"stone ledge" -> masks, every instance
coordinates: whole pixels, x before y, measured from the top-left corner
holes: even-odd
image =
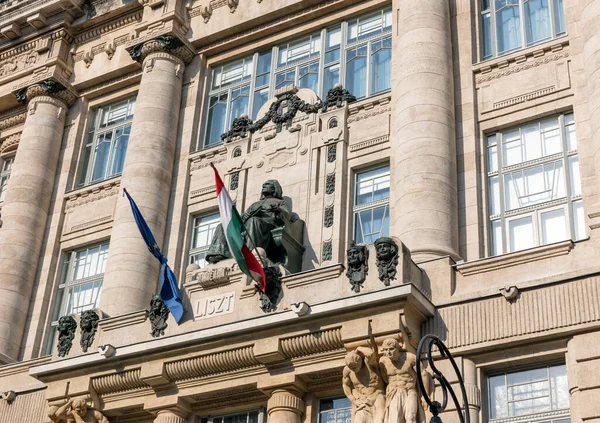
[[[321,268],[298,273],[283,277],[282,280],[283,285],[287,288],[292,289],[336,278],[342,274],[345,268],[342,264],[333,264],[335,265],[326,266]]]
[[[554,257],[568,254],[573,249],[575,245],[572,240],[568,240],[562,242],[498,256],[455,265],[455,268],[464,276],[470,276],[476,274],[493,271],[504,268]]]
[[[140,310],[134,312],[119,316],[100,320],[98,324],[98,329],[104,332],[114,331],[115,330],[133,325],[141,324],[147,320],[147,310]]]

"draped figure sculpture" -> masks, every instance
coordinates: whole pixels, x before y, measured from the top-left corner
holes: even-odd
[[[284,263],[286,259],[286,249],[278,248],[273,241],[271,230],[284,226],[291,221],[291,210],[284,200],[281,186],[277,180],[268,180],[262,186],[260,200],[252,204],[241,217],[244,224],[243,233],[245,241],[251,250],[255,247],[264,248],[268,258],[275,263]],[[231,257],[222,225],[218,224],[206,257],[207,262],[214,264]]]

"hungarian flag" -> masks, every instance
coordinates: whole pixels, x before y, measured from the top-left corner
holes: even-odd
[[[215,176],[216,190],[221,222],[230,251],[235,259],[241,271],[247,275],[252,279],[259,283],[259,288],[264,294],[266,286],[266,278],[263,268],[244,241],[242,234],[244,230],[244,226],[240,215],[227,191],[217,170],[211,163]]]

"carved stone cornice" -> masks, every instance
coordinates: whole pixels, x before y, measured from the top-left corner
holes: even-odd
[[[20,124],[24,122],[26,118],[27,114],[27,108],[22,108],[11,112],[0,115],[0,131]]]
[[[184,42],[176,36],[167,34],[168,35],[161,35],[151,39],[136,44],[135,39],[127,49],[132,59],[140,63],[143,63],[145,58],[152,53],[162,52],[167,53],[176,57],[183,61],[184,64],[188,64],[194,57],[194,51]]]
[[[54,80],[48,79],[33,84],[25,88],[19,90],[14,94],[20,103],[28,103],[36,97],[44,96],[61,101],[69,108],[74,103],[77,97],[68,89],[60,83]]]
[[[21,135],[21,131],[17,133],[13,134],[3,139],[0,139],[0,156],[4,154],[6,152],[10,150],[15,149],[18,144],[20,140]]]
[[[283,353],[286,358],[293,358],[306,356],[323,352],[333,351],[337,349],[344,349],[341,333],[341,327],[337,328],[327,329],[320,331],[301,335],[281,340],[281,348]]]
[[[134,369],[122,372],[110,374],[94,378],[92,378],[91,383],[94,391],[100,395],[104,395],[141,389],[149,388],[149,385],[142,381],[140,377],[141,373],[141,369]]]

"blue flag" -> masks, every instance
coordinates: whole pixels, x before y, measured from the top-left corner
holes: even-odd
[[[133,214],[138,228],[150,252],[160,261],[161,265],[159,287],[159,293],[161,298],[178,324],[183,315],[183,306],[175,275],[167,263],[167,258],[162,254],[150,229],[133,199],[125,189],[123,189],[130,203]]]

